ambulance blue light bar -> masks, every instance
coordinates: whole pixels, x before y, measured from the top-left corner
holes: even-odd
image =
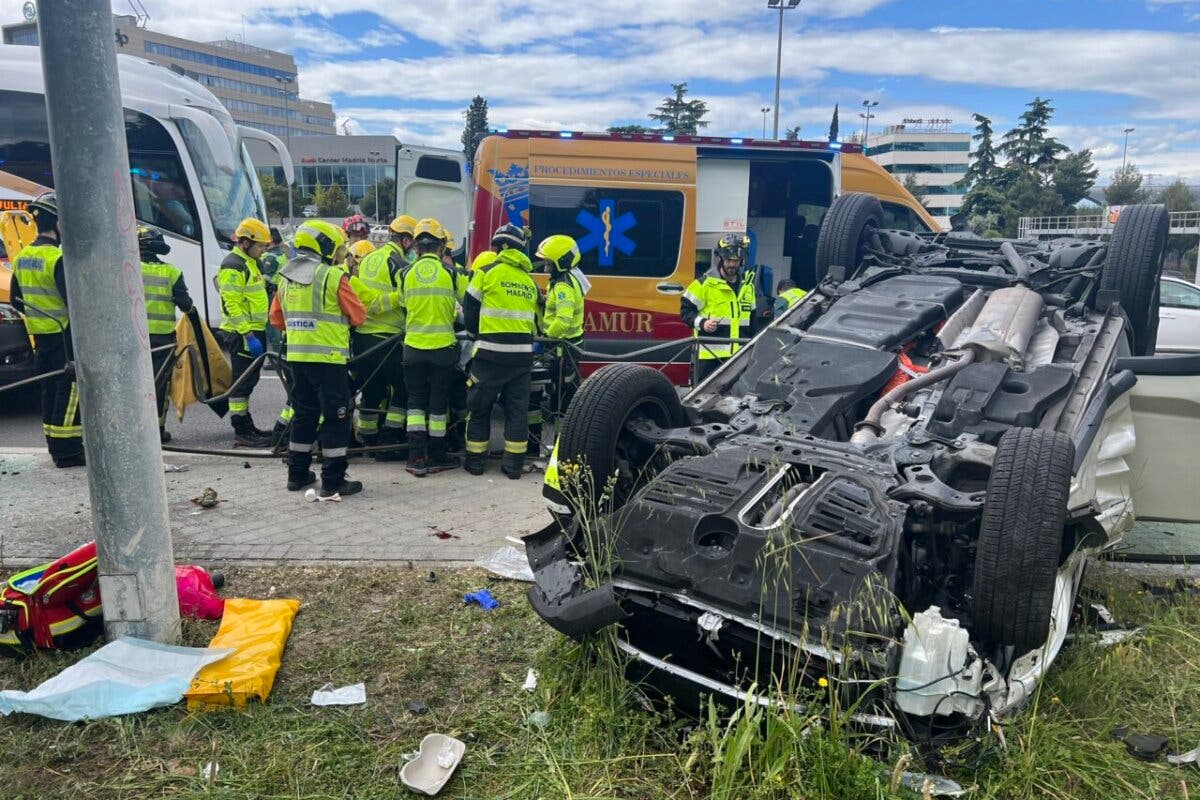
[[[640,142],[656,142],[682,144],[706,147],[737,147],[741,149],[759,149],[780,151],[793,150],[826,151],[839,151],[845,153],[862,153],[862,147],[859,143],[797,140],[787,140],[678,134],[589,132],[583,131],[552,131],[496,128],[492,134],[514,139],[569,139],[583,141]]]

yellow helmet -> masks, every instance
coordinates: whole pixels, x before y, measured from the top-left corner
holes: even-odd
[[[581,254],[576,242],[572,237],[560,234],[556,234],[548,237],[541,242],[536,250],[535,257],[546,260],[551,262],[557,270],[566,271],[578,266],[581,260]]]
[[[414,230],[418,221],[410,215],[404,214],[394,218],[388,227],[393,233],[400,234],[414,235]]]
[[[495,262],[498,258],[498,254],[490,250],[485,250],[475,257],[470,266],[471,271],[482,269]]]
[[[716,252],[723,260],[734,258],[745,260],[750,246],[750,240],[748,236],[742,233],[736,233],[723,235],[717,243]]]
[[[422,237],[431,238],[439,242],[444,242],[446,238],[446,233],[440,222],[432,218],[424,218],[418,222],[413,231],[414,239],[421,239]]]
[[[333,263],[338,252],[346,243],[345,233],[337,226],[322,220],[308,220],[297,229],[293,242],[296,249],[306,249],[319,256],[328,263]]]
[[[242,239],[248,239],[256,243],[267,245],[271,244],[270,232],[268,226],[259,219],[250,217],[243,220],[237,227],[235,231],[235,238],[239,240]]]
[[[452,233],[449,229],[443,229],[444,233],[445,249],[452,251],[456,248],[457,244]]]
[[[360,240],[349,246],[350,252],[357,258],[361,260],[376,249],[374,245],[369,240]]]

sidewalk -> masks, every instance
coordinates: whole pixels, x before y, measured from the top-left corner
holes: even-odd
[[[542,528],[550,519],[541,498],[541,472],[534,472],[515,482],[504,478],[495,462],[483,478],[475,478],[460,470],[419,479],[405,472],[402,464],[378,464],[358,458],[351,461],[350,476],[365,483],[364,492],[338,503],[311,503],[285,489],[285,468],[278,459],[241,459],[166,453],[166,463],[186,465],[189,471],[165,474],[176,562],[285,562],[470,561],[505,544],[505,536],[518,536]],[[9,448],[0,452],[0,564],[15,565],[48,561],[93,538],[86,469],[56,470],[43,450]],[[221,502],[215,508],[204,510],[189,502],[207,487],[215,489]]]

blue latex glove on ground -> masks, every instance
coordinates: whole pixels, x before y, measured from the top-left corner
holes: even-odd
[[[259,340],[255,334],[247,334],[245,337],[246,348],[252,357],[256,358],[260,356],[264,353],[264,348],[263,343]]]
[[[488,590],[484,589],[464,595],[464,603],[468,605],[474,603],[482,607],[486,612],[499,607],[500,603],[492,596]]]

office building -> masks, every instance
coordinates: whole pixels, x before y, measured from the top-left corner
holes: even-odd
[[[317,135],[293,138],[288,146],[293,162],[295,178],[303,197],[311,197],[317,187],[340,186],[351,204],[356,204],[382,180],[396,178],[397,154],[401,147],[401,142],[392,135],[372,136]],[[283,183],[282,168],[269,166],[279,161],[264,145],[257,142],[249,142],[248,147],[252,161],[257,165],[260,174],[271,174],[277,183]]]
[[[301,98],[299,78],[294,59],[291,55],[230,40],[203,43],[161,34],[144,27],[145,19],[132,16],[114,16],[114,30],[118,53],[135,55],[169,67],[198,81],[211,91],[228,109],[237,123],[265,130],[282,138],[314,134],[334,134],[335,118],[331,104]],[[17,45],[38,45],[37,21],[27,21],[2,27],[3,43]]]
[[[951,120],[906,119],[902,124],[889,126],[883,133],[869,135],[865,153],[903,183],[910,175],[926,190],[925,206],[943,228],[949,229],[949,218],[960,209],[966,189],[964,180],[970,161],[971,134],[951,132]]]

